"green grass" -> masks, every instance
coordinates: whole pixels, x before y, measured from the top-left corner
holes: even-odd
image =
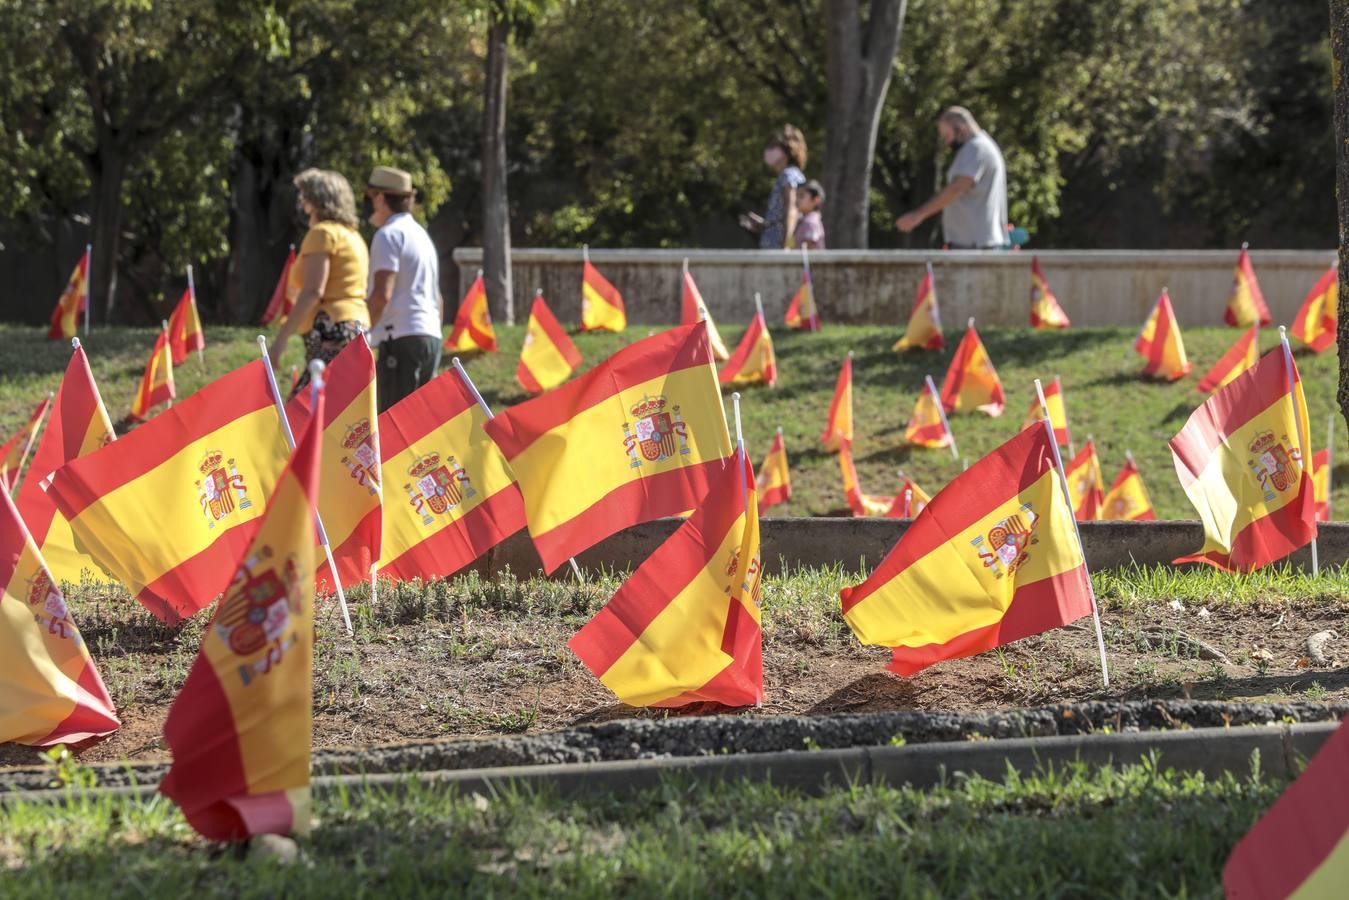
[[[25,805],[0,808],[0,892],[9,897],[229,896],[234,897],[529,896],[533,897],[854,896],[1219,896],[1221,868],[1233,845],[1285,786],[1251,777],[1211,779],[1160,768],[1155,760],[1128,767],[1092,769],[1079,765],[997,780],[961,777],[933,790],[844,787],[814,797],[763,784],[700,785],[676,780],[622,801],[600,796],[567,802],[545,794],[510,791],[490,798],[464,797],[439,786],[327,799],[316,804],[317,828],[301,845],[305,861],[290,868],[245,860],[201,842],[162,797],[148,802],[78,798],[68,807]]]
[[[889,348],[897,337],[896,328],[832,326],[813,336],[775,329],[780,378],[777,389],[750,388],[742,391],[742,412],[748,449],[757,466],[777,426],[783,427],[792,469],[794,497],[771,515],[839,515],[846,509],[837,462],[817,447],[841,361],[849,349],[855,352],[856,461],[863,487],[872,494],[893,491],[901,468],[932,494],[960,472],[961,464],[947,451],[908,447],[902,433],[926,373],[940,383],[959,336],[952,333],[947,352],[895,354]],[[1199,377],[1236,338],[1236,330],[1223,328],[1188,329],[1184,338],[1196,371],[1173,385],[1139,378],[1140,360],[1131,350],[1135,329],[1098,328],[1049,333],[1020,329],[992,329],[982,335],[1008,395],[1007,412],[996,420],[979,413],[954,415],[952,425],[962,455],[971,461],[995,448],[1019,429],[1033,396],[1033,378],[1063,377],[1071,429],[1077,444],[1094,435],[1108,485],[1122,464],[1125,450],[1133,450],[1161,518],[1194,518],[1194,512],[1177,483],[1167,443],[1203,398],[1194,387]],[[26,417],[45,391],[55,389],[69,356],[68,344],[45,341],[40,330],[0,325],[0,434],[10,434]],[[113,420],[123,417],[129,408],[153,338],[149,329],[98,329],[85,344]],[[466,362],[488,402],[497,410],[526,398],[514,377],[524,329],[499,326],[500,352]],[[1298,354],[1298,364],[1305,382],[1315,448],[1324,446],[1327,418],[1334,410],[1337,358],[1332,354]],[[206,370],[215,377],[256,357],[256,328],[212,327],[207,330]],[[635,325],[622,335],[575,335],[587,369],[622,346],[645,337],[650,328]],[[194,358],[176,371],[180,398],[200,388],[208,379]],[[1334,504],[1344,509],[1349,497],[1349,467],[1335,475]],[[279,377],[288,381],[290,366],[303,358],[298,340],[291,342]],[[728,343],[738,339],[742,330],[727,323],[722,332]],[[1268,328],[1261,337],[1265,351],[1276,345],[1276,332]],[[1345,427],[1337,420],[1337,445],[1344,446]]]

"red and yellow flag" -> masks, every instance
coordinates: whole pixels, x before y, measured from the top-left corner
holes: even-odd
[[[1224,321],[1230,326],[1246,328],[1256,324],[1262,327],[1271,325],[1271,316],[1254,272],[1246,247],[1243,244],[1234,273],[1234,283],[1224,315]]]
[[[261,318],[261,324],[266,325],[279,318],[279,322],[284,322],[293,307],[296,296],[290,292],[291,273],[296,261],[295,245],[291,244],[287,258],[268,304]]]
[[[680,326],[629,345],[593,369],[550,394],[511,407],[484,425],[487,432],[504,454],[520,485],[531,535],[547,572],[586,548],[623,528],[659,517],[679,514],[703,503],[714,472],[719,472],[731,448],[704,322],[691,326]]]
[[[979,410],[993,417],[1001,416],[1005,407],[1005,395],[999,378],[988,354],[971,321],[964,336],[947,370],[941,393],[942,402],[946,412]]]
[[[1127,456],[1126,461],[1102,501],[1099,519],[1114,521],[1151,521],[1157,518],[1140,473],[1132,456]]]
[[[1258,325],[1253,325],[1250,330],[1246,331],[1199,381],[1197,389],[1204,393],[1210,393],[1228,384],[1239,375],[1254,366],[1258,358]]]
[[[577,656],[622,702],[635,706],[675,708],[703,701],[736,708],[761,702],[763,695],[759,601],[761,566],[753,471],[739,453],[716,464],[705,498],[685,522],[628,579],[611,599],[568,643]]]
[[[325,418],[322,427],[321,476],[324,487],[317,503],[341,585],[350,585],[368,579],[371,565],[380,558],[383,502],[374,356],[365,340],[351,340],[323,371]],[[310,391],[302,391],[286,404],[286,410],[293,434],[301,434],[309,423]],[[321,559],[316,581],[321,591],[335,590],[333,575],[325,558]]]
[[[1045,401],[1057,443],[1061,446],[1067,446],[1072,443],[1060,377],[1056,376],[1053,381],[1043,387]],[[1024,429],[1032,425],[1043,421],[1044,414],[1039,401],[1039,396],[1033,392],[1029,409],[1021,427]]]
[[[761,516],[767,508],[789,501],[791,494],[790,474],[782,429],[778,428],[772,443],[757,476],[756,485],[758,496],[758,512]]]
[[[384,515],[383,555],[378,571],[398,580],[441,578],[455,573],[525,526],[523,499],[502,454],[483,429],[488,417],[455,369],[446,371],[379,416],[382,467],[392,487]]]
[[[188,285],[168,320],[169,334],[169,344],[173,365],[181,365],[186,358],[189,352],[202,350],[205,346],[204,334],[197,308],[194,286],[190,280]]]
[[[55,582],[79,584],[85,571],[96,578],[102,569],[89,555],[76,547],[70,526],[44,487],[56,470],[70,461],[92,453],[115,440],[115,433],[95,383],[83,348],[76,346],[56,395],[52,415],[34,453],[29,477],[25,479],[17,495],[16,504]]]
[[[1092,613],[1088,573],[1054,461],[1054,448],[1043,426],[1026,429],[956,478],[927,505],[873,574],[864,583],[841,591],[843,617],[863,644],[893,647],[890,670],[908,676],[942,660],[965,657],[1060,626]]]
[[[1328,738],[1306,768],[1238,843],[1225,864],[1222,882],[1228,900],[1266,900],[1332,898],[1343,897],[1349,880],[1349,778],[1349,727],[1341,724]]]
[[[0,744],[11,742],[36,746],[73,743],[108,734],[120,727],[111,699],[93,663],[86,644],[72,620],[61,591],[46,568],[37,547],[7,492],[0,491],[0,734]]]
[[[584,263],[583,272],[581,311],[581,330],[620,332],[626,328],[627,321],[624,302],[620,293],[587,259]]]
[[[256,534],[258,521],[288,456],[288,448],[261,359],[227,374],[115,442],[71,461],[54,473],[48,491],[71,526],[76,542],[156,616],[170,624],[207,606],[227,584],[236,562]]]
[[[1289,333],[1300,340],[1315,352],[1320,353],[1334,345],[1336,341],[1338,314],[1338,266],[1334,262],[1320,278],[1306,296],[1296,316]]]
[[[1313,480],[1304,463],[1311,445],[1301,380],[1290,354],[1282,345],[1263,356],[1255,366],[1219,390],[1193,413],[1184,428],[1169,442],[1180,483],[1197,510],[1205,531],[1205,545],[1197,552],[1175,562],[1203,562],[1225,570],[1248,572],[1282,558],[1315,538],[1317,532]]]
[[[719,333],[688,268],[687,261],[685,259],[682,280],[681,312],[680,325],[691,325],[701,320],[707,322],[709,339],[711,343],[713,356],[717,361],[727,361],[730,355],[724,342]]]
[[[784,323],[793,330],[818,331],[822,326],[813,293],[812,280],[808,269],[803,269],[802,280],[798,289],[792,297],[784,316]]]
[[[839,448],[838,454],[845,496],[853,517],[884,517],[890,512],[896,500],[889,496],[867,494],[861,488],[852,456],[850,444]],[[902,506],[902,496],[899,501]]]
[[[539,291],[535,296],[516,373],[517,380],[528,393],[538,394],[562,384],[581,365],[582,357],[575,345],[555,317]]]
[[[936,293],[934,275],[930,264],[923,279],[920,283],[905,333],[893,346],[891,350],[900,351],[917,348],[928,350],[943,350],[945,345]]]
[[[836,387],[829,407],[826,425],[819,440],[826,450],[833,452],[845,447],[851,447],[853,438],[852,352],[845,359],[836,383]]]
[[[930,503],[932,498],[920,487],[908,477],[901,474],[902,481],[890,508],[886,514],[887,518],[913,518],[925,508]]]
[[[763,314],[757,311],[734,353],[720,371],[718,378],[720,384],[735,386],[758,383],[773,387],[776,383],[775,351],[770,333]]]
[[[1330,451],[1327,447],[1313,455],[1312,464],[1316,519],[1318,521],[1330,521]]]
[[[174,759],[158,790],[180,806],[186,819],[204,838],[220,841],[240,840],[262,833],[309,832],[314,581],[307,574],[315,570],[317,539],[314,525],[320,480],[321,422],[326,421],[321,394],[312,420],[299,439],[296,450],[278,480],[252,542],[238,558],[235,573],[203,638],[200,651],[166,719],[163,735]]]
[[[1093,441],[1089,439],[1086,444],[1064,468],[1075,516],[1080,521],[1094,521],[1102,518],[1105,500],[1104,486],[1099,461]]]
[[[444,349],[454,352],[497,352],[497,342],[486,293],[483,275],[480,271],[460,302],[452,330],[444,343]]]
[[[1159,376],[1175,382],[1191,370],[1191,364],[1188,360],[1181,334],[1168,293],[1164,287],[1135,344],[1135,350],[1145,358],[1144,375]]]
[[[907,444],[929,448],[943,448],[952,445],[953,438],[943,417],[940,398],[935,392],[935,387],[928,378],[906,426],[905,437]]]
[[[51,317],[47,339],[71,339],[77,335],[81,315],[87,307],[89,302],[88,284],[91,259],[91,248],[87,246],[74,269]]]
[[[1030,326],[1036,329],[1063,329],[1070,327],[1070,321],[1050,288],[1036,256],[1032,256],[1031,272],[1030,307]]]
[[[39,432],[44,418],[52,403],[52,398],[50,393],[36,408],[24,425],[0,448],[0,489],[7,493],[12,492]]]
[[[148,360],[130,412],[130,418],[139,421],[145,421],[149,416],[150,410],[161,403],[172,401],[176,395],[173,374],[172,356],[167,329],[160,332],[157,338],[151,355]]]

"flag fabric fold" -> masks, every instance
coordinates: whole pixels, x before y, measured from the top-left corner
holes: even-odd
[[[1289,332],[1315,352],[1320,353],[1335,345],[1338,319],[1338,265],[1333,263],[1327,271],[1323,274],[1303,300]]]
[[[52,314],[47,339],[71,339],[77,335],[81,316],[87,308],[89,301],[88,287],[91,250],[87,246],[72,272],[67,284]]]
[[[197,307],[194,287],[190,281],[168,320],[168,342],[173,366],[181,365],[190,352],[201,350],[205,347],[204,334]]]
[[[682,278],[681,308],[680,325],[691,325],[701,320],[706,321],[714,359],[722,362],[731,358],[727,348],[688,269],[686,260]]]
[[[1174,381],[1186,375],[1191,368],[1168,292],[1163,288],[1135,343],[1135,351],[1145,358],[1143,373],[1150,376],[1158,376]]]
[[[999,378],[988,354],[971,321],[963,338],[948,368],[941,391],[943,406],[946,412],[979,410],[992,417],[1002,416],[1005,406],[1005,395]]]
[[[1057,443],[1061,446],[1068,446],[1072,443],[1061,380],[1057,375],[1048,385],[1043,386],[1045,401]],[[1041,407],[1038,393],[1033,392],[1031,403],[1021,429],[1043,421],[1044,413]]]
[[[1328,448],[1313,454],[1312,463],[1316,521],[1330,521],[1330,451]]]
[[[774,346],[764,316],[757,311],[734,352],[722,368],[718,376],[719,384],[736,386],[759,383],[772,387],[776,384],[776,370]]]
[[[1235,342],[1200,380],[1196,388],[1201,392],[1210,393],[1226,385],[1243,372],[1254,366],[1259,356],[1258,335],[1258,326],[1252,326]]]
[[[890,508],[885,515],[889,518],[913,518],[925,508],[930,503],[932,498],[909,477],[901,475],[902,481]],[[906,510],[905,495],[908,491],[908,502]]]
[[[1224,322],[1230,326],[1247,328],[1253,325],[1264,327],[1271,324],[1271,316],[1252,266],[1247,250],[1243,245],[1234,272],[1234,282],[1224,315]]]
[[[761,517],[765,510],[775,505],[787,502],[791,495],[790,474],[782,429],[779,428],[756,478],[756,486],[758,497],[758,512]]]
[[[853,439],[853,402],[852,353],[848,354],[842,366],[828,412],[825,428],[820,437],[820,442],[827,451],[835,452],[844,447],[851,447]]]
[[[813,286],[809,269],[803,269],[801,284],[789,302],[788,307],[784,315],[784,323],[789,328],[795,330],[820,331],[821,321],[813,293]]]
[[[581,331],[622,332],[626,327],[627,322],[624,302],[620,292],[586,259],[583,268],[581,312]]]
[[[268,325],[274,320],[283,321],[287,318],[294,304],[295,297],[290,292],[290,283],[292,270],[296,261],[295,246],[291,245],[285,262],[268,304],[261,318],[261,324]]]
[[[1083,448],[1065,467],[1065,472],[1070,498],[1073,505],[1074,514],[1078,521],[1094,521],[1102,518],[1105,502],[1104,486],[1099,461],[1093,441],[1089,439]]]
[[[940,448],[949,447],[953,440],[942,414],[940,397],[934,393],[935,388],[930,381],[926,381],[906,426],[905,439],[908,444],[928,448]]]
[[[556,318],[539,291],[534,299],[516,372],[516,379],[529,394],[538,394],[556,387],[566,381],[582,362],[581,354]]]
[[[838,454],[845,497],[853,517],[883,517],[888,515],[895,504],[895,497],[869,494],[862,491],[849,445],[839,448]],[[902,494],[899,501],[902,506]]]
[[[1115,521],[1151,521],[1157,518],[1139,470],[1132,457],[1128,457],[1102,501],[1100,519]]]
[[[497,341],[488,303],[483,276],[480,272],[460,302],[452,329],[444,344],[445,349],[454,352],[497,352]]]
[[[25,423],[0,449],[0,489],[11,494],[20,476],[23,465],[32,449],[45,417],[52,404],[52,399],[49,395],[41,401]]]
[[[941,350],[945,347],[933,273],[929,267],[920,283],[904,335],[893,345],[892,350],[901,351],[912,349]]]
[[[1030,326],[1035,329],[1063,329],[1069,327],[1071,323],[1050,288],[1037,257],[1033,255],[1031,269],[1030,310]]]
[[[172,353],[167,330],[159,332],[151,355],[148,360],[131,409],[130,418],[144,422],[149,416],[150,410],[159,404],[169,402],[175,398],[176,392],[173,377]]]

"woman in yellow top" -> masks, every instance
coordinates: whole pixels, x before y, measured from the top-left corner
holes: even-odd
[[[306,366],[294,391],[308,384],[307,364],[315,358],[328,364],[351,340],[360,338],[370,325],[366,302],[369,259],[365,242],[358,231],[354,195],[348,182],[340,173],[310,168],[294,178],[300,206],[309,219],[309,229],[300,247],[300,287],[292,310],[268,351],[274,369],[291,335],[299,332],[304,339]]]

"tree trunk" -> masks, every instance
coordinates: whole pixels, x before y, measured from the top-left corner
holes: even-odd
[[[507,187],[506,124],[507,94],[507,60],[510,23],[503,10],[494,7],[488,34],[482,144],[483,238],[483,263],[485,288],[490,309],[495,320],[514,325],[514,314],[511,271],[510,220]]]
[[[283,267],[288,243],[296,241],[300,234],[286,200],[287,192],[281,189],[281,160],[264,148],[242,147],[236,161],[232,184],[232,212],[230,230],[230,257],[225,296],[219,315],[225,321],[238,324],[258,322],[269,301]]]
[[[824,184],[827,199],[823,209],[829,247],[866,249],[868,241],[871,172],[879,126],[879,120],[900,40],[907,0],[869,0],[865,28],[861,19],[860,0],[826,0],[827,85],[828,102]]]
[[[1346,251],[1346,238],[1349,234],[1349,0],[1330,0],[1330,36],[1333,62],[1334,94],[1333,104],[1336,141],[1336,186],[1339,242],[1339,272],[1337,342],[1339,357],[1339,380],[1337,398],[1343,416],[1349,423],[1349,255]]]
[[[89,277],[89,298],[91,319],[100,323],[111,322],[115,305],[120,236],[123,207],[121,194],[127,166],[126,158],[119,149],[100,143],[89,161],[92,203],[90,232],[92,245],[91,266]]]

